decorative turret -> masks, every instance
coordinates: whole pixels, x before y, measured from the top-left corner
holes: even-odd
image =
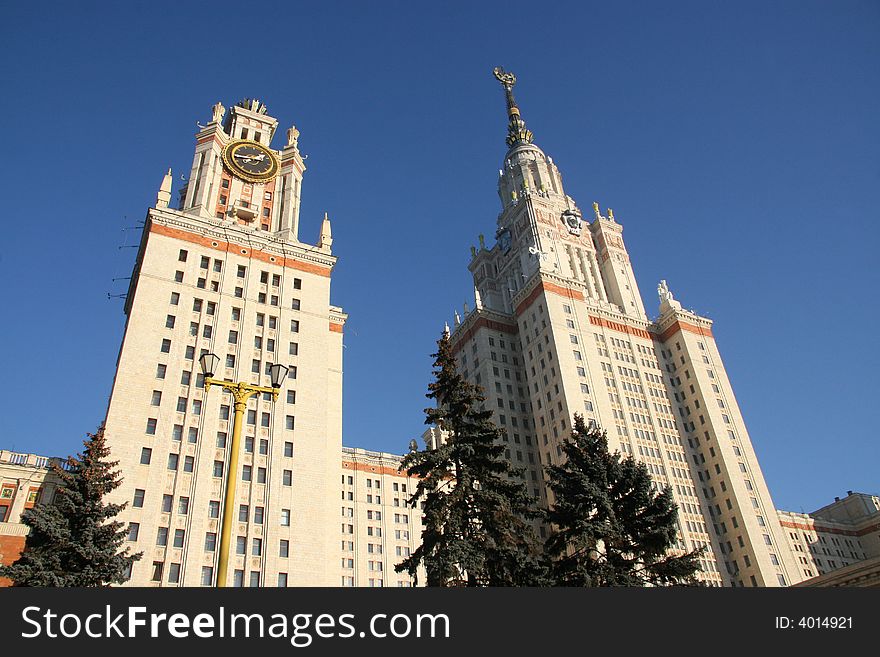
[[[159,190],[157,194],[157,198],[155,206],[157,208],[167,208],[171,199],[172,179],[172,170],[169,168],[163,179]]]
[[[319,249],[327,253],[331,253],[332,239],[331,224],[327,213],[325,212],[321,228],[318,244]]]

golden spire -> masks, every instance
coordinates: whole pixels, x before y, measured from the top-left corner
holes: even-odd
[[[514,73],[506,72],[500,67],[495,67],[493,71],[495,77],[502,85],[505,90],[509,121],[508,126],[508,135],[505,142],[511,147],[519,143],[532,143],[533,137],[532,132],[527,129],[525,122],[521,117],[520,112],[513,96],[512,89],[517,80]]]

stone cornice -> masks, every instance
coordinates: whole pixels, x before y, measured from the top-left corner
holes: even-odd
[[[337,258],[322,252],[315,246],[289,242],[274,237],[264,232],[246,228],[236,224],[226,224],[208,220],[203,217],[187,214],[176,210],[151,208],[147,218],[154,224],[184,231],[216,243],[212,248],[219,248],[221,243],[232,245],[246,249],[250,252],[265,254],[271,263],[274,256],[285,260],[295,260],[314,265],[323,269],[332,270]]]

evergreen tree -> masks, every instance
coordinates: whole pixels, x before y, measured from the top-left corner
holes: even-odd
[[[668,551],[675,546],[677,509],[668,486],[658,493],[653,490],[651,476],[644,464],[629,456],[622,458],[620,452],[610,453],[605,432],[595,427],[587,428],[582,417],[576,414],[572,435],[563,442],[564,463],[547,467],[549,483],[556,501],[544,515],[555,531],[545,543],[546,552],[553,560],[550,567],[553,584],[559,586],[597,586],[698,585],[699,558],[703,548],[675,556]]]
[[[408,474],[421,478],[408,503],[415,510],[423,498],[424,526],[421,545],[396,567],[397,572],[407,571],[415,577],[420,563],[424,563],[428,586],[515,586],[540,584],[542,575],[538,547],[527,519],[535,516],[526,487],[520,480],[521,470],[514,469],[503,456],[502,433],[491,421],[492,411],[482,410],[484,399],[479,388],[467,382],[457,371],[448,332],[443,334],[435,354],[435,379],[429,386],[427,397],[435,401],[437,407],[426,409],[426,424],[435,425],[443,432],[446,441],[432,449],[410,452],[401,464]]]
[[[20,558],[10,566],[0,567],[0,576],[12,579],[15,586],[70,587],[97,587],[126,581],[128,569],[142,554],[129,554],[129,548],[119,551],[127,536],[122,522],[112,520],[126,504],[103,504],[102,498],[121,484],[118,471],[112,469],[119,463],[106,461],[110,451],[105,443],[103,425],[96,434],[88,434],[83,453],[67,459],[68,471],[53,464],[54,473],[60,480],[54,503],[37,505],[22,514],[22,522],[31,529]]]

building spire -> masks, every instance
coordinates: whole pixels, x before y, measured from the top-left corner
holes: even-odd
[[[505,72],[502,67],[495,67],[493,71],[495,77],[502,85],[505,91],[509,121],[506,142],[510,148],[518,144],[528,144],[532,143],[533,137],[532,132],[527,129],[525,122],[521,117],[520,112],[513,97],[512,88],[516,82],[516,78],[514,74],[509,72]]]

